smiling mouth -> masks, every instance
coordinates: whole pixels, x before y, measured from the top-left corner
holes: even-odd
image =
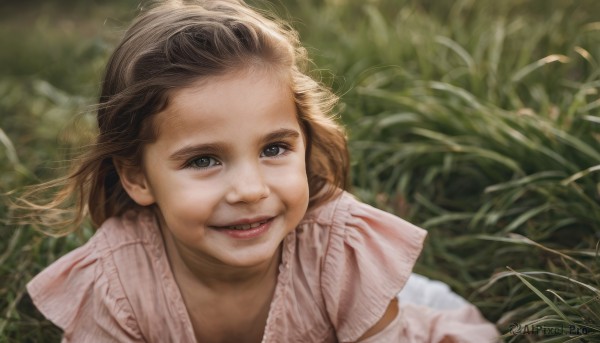
[[[218,226],[217,229],[226,230],[238,230],[240,231],[253,229],[261,226],[265,224],[270,221],[271,221],[272,217],[268,219],[262,220],[258,222],[251,223],[225,226]]]

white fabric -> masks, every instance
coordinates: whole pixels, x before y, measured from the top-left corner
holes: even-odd
[[[433,280],[418,274],[412,273],[404,287],[397,297],[401,304],[411,304],[425,306],[433,309],[444,310],[458,309],[469,304],[466,300],[457,294],[451,291],[448,285],[442,282]]]

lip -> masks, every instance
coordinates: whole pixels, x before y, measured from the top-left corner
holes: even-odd
[[[214,227],[218,229],[222,229],[229,226],[245,225],[248,224],[258,223],[271,220],[274,217],[268,216],[256,216],[258,217],[248,218],[242,219],[234,222],[226,223],[222,225],[214,226]]]
[[[273,221],[274,217],[255,217],[257,218],[239,220],[222,226],[213,226],[218,231],[224,233],[231,237],[236,239],[247,240],[253,239],[261,236],[268,231]],[[244,225],[248,224],[261,223],[262,221],[262,224],[256,227],[244,230],[229,229],[225,227],[231,226]]]

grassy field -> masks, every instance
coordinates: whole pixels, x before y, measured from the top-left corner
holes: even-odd
[[[445,282],[479,307],[487,318],[497,323],[507,342],[586,342],[600,341],[600,114],[600,2],[593,0],[566,1],[552,0],[458,0],[454,1],[406,0],[310,0],[258,5],[277,12],[299,30],[314,62],[314,75],[330,86],[342,97],[338,109],[349,132],[352,157],[352,191],[365,201],[400,215],[431,232],[415,271]],[[0,192],[4,193],[54,176],[64,167],[68,146],[80,144],[90,137],[73,134],[73,120],[84,126],[94,121],[88,106],[93,105],[105,60],[138,6],[136,1],[85,3],[70,1],[37,3],[30,0],[15,6],[0,5],[0,46],[10,48],[0,49]],[[26,282],[49,263],[89,238],[91,228],[83,228],[80,234],[59,238],[48,238],[29,228],[9,224],[9,205],[3,200],[0,205],[0,342],[55,342],[61,333],[35,312],[23,288]],[[523,331],[511,331],[517,323]],[[525,331],[538,325],[541,329]]]

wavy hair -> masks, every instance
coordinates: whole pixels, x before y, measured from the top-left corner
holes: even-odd
[[[95,227],[111,216],[117,216],[137,205],[128,195],[121,185],[115,164],[117,160],[140,166],[143,146],[157,138],[152,116],[167,107],[171,93],[200,79],[254,66],[272,68],[288,73],[300,124],[307,141],[306,162],[310,196],[309,209],[325,202],[334,196],[338,189],[346,187],[349,166],[346,135],[331,113],[338,99],[332,92],[308,75],[307,67],[309,63],[306,51],[300,44],[297,32],[278,20],[251,8],[241,1],[231,0],[162,1],[143,11],[134,21],[109,59],[104,76],[97,112],[98,137],[89,150],[74,161],[68,176],[33,187],[34,191],[58,187],[51,200],[42,206],[22,196],[20,205],[29,209],[29,219],[58,235],[74,231],[88,215]]]

